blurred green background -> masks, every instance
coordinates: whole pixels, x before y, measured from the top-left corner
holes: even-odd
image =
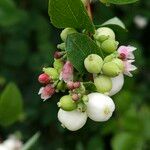
[[[12,125],[7,127],[0,126],[0,139],[4,140],[9,134],[17,131],[21,132],[23,141],[28,140],[35,132],[40,131],[41,135],[38,141],[30,150],[110,150],[150,150],[150,69],[150,57],[149,53],[150,49],[150,0],[142,0],[135,4],[120,6],[115,6],[107,7],[98,2],[93,4],[94,20],[95,24],[99,24],[117,15],[125,24],[129,32],[127,33],[117,33],[117,38],[120,43],[126,45],[130,44],[135,46],[138,48],[135,53],[136,57],[136,65],[138,69],[135,73],[133,78],[126,77],[123,90],[113,98],[116,104],[116,110],[114,115],[108,122],[98,123],[88,120],[87,124],[80,130],[76,132],[71,132],[63,129],[57,119],[57,111],[58,109],[56,104],[60,95],[56,95],[51,99],[43,103],[39,96],[37,95],[40,85],[37,81],[37,78],[40,73],[43,66],[47,66],[52,64],[52,57],[53,53],[56,49],[56,44],[61,43],[59,35],[61,31],[51,25],[47,11],[48,0],[0,0],[0,94],[9,82],[14,82],[19,88],[22,94],[24,102],[24,113],[19,121]]]

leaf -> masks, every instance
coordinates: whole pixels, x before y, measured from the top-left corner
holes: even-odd
[[[96,91],[96,87],[93,82],[84,82],[83,84],[85,87],[85,89],[91,92],[95,92]]]
[[[22,149],[23,150],[28,150],[36,143],[40,136],[40,133],[38,132],[30,138],[24,145]]]
[[[4,126],[7,126],[12,124],[19,119],[19,117],[22,112],[23,106],[22,101],[22,97],[20,92],[16,85],[14,83],[10,83],[10,85],[9,83],[3,92],[0,99],[0,124]]]
[[[84,73],[86,71],[84,65],[84,61],[86,57],[90,54],[97,54],[101,56],[102,56],[102,53],[100,49],[92,39],[91,39],[86,35],[78,33],[74,33],[76,34],[72,34],[67,37],[66,46],[67,54],[68,58],[76,69],[81,73]]]
[[[134,3],[138,1],[139,0],[107,0],[108,3],[117,4],[121,5],[126,4]]]
[[[124,24],[119,18],[115,17],[111,19],[110,19],[102,24],[101,26],[107,26],[110,27],[108,26],[113,27],[121,28],[123,30],[127,31],[125,25]]]
[[[84,6],[81,0],[49,0],[49,8],[48,10],[51,21],[54,26],[60,28],[73,27],[71,28],[85,29],[93,33],[94,33],[94,26],[90,19]]]

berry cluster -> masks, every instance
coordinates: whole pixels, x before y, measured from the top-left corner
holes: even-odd
[[[56,92],[64,92],[68,94],[60,98],[58,105],[60,108],[58,112],[58,118],[62,125],[71,131],[75,131],[83,127],[88,117],[94,121],[102,122],[107,120],[111,117],[113,112],[115,109],[115,105],[113,101],[110,97],[114,95],[119,92],[122,88],[124,83],[124,74],[132,77],[131,71],[133,71],[137,68],[131,63],[135,61],[133,51],[137,48],[130,46],[122,46],[118,47],[119,43],[120,42],[116,41],[115,34],[113,30],[107,27],[101,27],[96,30],[92,38],[99,47],[103,54],[103,57],[96,54],[91,54],[85,58],[84,63],[85,68],[88,72],[85,74],[81,74],[76,70],[72,64],[67,58],[66,47],[65,43],[68,35],[71,34],[77,33],[76,29],[67,28],[62,31],[60,36],[63,42],[63,43],[57,45],[58,51],[55,52],[54,57],[54,63],[52,67],[43,68],[43,72],[38,79],[40,83],[44,85],[40,90],[39,93],[42,99],[46,100],[52,96]],[[90,89],[85,86],[85,82],[87,82],[87,77],[91,84],[91,86],[95,86],[95,90]],[[84,80],[86,75],[86,81]]]

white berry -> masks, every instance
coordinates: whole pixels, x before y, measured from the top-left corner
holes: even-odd
[[[109,96],[112,96],[119,92],[122,88],[124,83],[124,78],[123,74],[119,74],[119,75],[113,78],[111,78],[112,82],[112,88],[110,92],[109,91]]]
[[[77,110],[69,111],[65,111],[61,109],[59,109],[58,114],[58,118],[60,122],[61,122],[63,126],[67,128],[67,129],[71,131],[75,131],[81,129],[85,124],[87,120],[87,113],[85,112],[81,112]]]
[[[92,93],[88,95],[89,100],[87,104],[87,113],[89,118],[94,121],[100,122],[107,121],[112,115],[112,114],[115,109],[115,105],[113,101],[110,97],[100,93]]]

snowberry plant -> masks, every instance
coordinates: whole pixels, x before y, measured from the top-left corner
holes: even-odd
[[[116,17],[113,18],[100,25],[94,25],[92,19],[93,17],[91,7],[92,0],[49,0],[49,14],[51,22],[55,27],[63,29],[60,36],[62,43],[58,44],[56,52],[54,54],[54,61],[53,66],[44,67],[42,73],[38,79],[42,86],[39,91],[39,93],[44,101],[51,98],[55,94],[59,92],[64,92],[64,96],[61,97],[57,104],[59,108],[58,114],[58,118],[62,125],[64,127],[72,131],[76,131],[84,126],[88,117],[94,121],[99,122],[107,121],[112,115],[115,109],[115,104],[111,97],[117,93],[122,89],[124,82],[124,75],[132,77],[131,71],[133,71],[137,68],[132,64],[134,61],[134,55],[133,53],[136,48],[130,45],[122,45],[120,44],[114,29],[118,28],[122,30],[126,31],[125,25],[123,24],[121,20]],[[137,1],[135,0],[101,0],[99,1],[107,5],[114,4],[127,4]]]

